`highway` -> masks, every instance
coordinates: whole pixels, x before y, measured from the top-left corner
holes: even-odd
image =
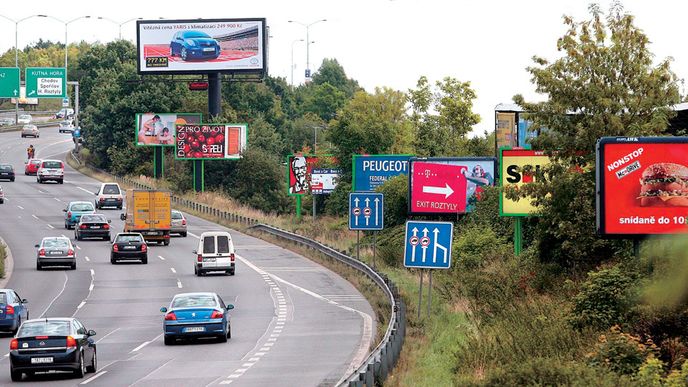
[[[13,164],[17,173],[16,182],[0,181],[6,196],[5,204],[0,205],[0,235],[8,244],[14,257],[14,268],[6,287],[15,289],[22,298],[28,298],[31,318],[75,316],[97,333],[98,372],[77,380],[67,373],[39,374],[25,382],[55,386],[79,385],[102,386],[199,386],[232,384],[238,386],[308,386],[333,385],[365,359],[374,337],[375,315],[369,303],[351,284],[329,270],[299,255],[256,238],[231,230],[238,257],[236,276],[214,275],[195,277],[193,271],[194,251],[202,231],[226,228],[187,214],[189,237],[172,237],[170,246],[150,246],[148,265],[136,263],[112,265],[109,261],[110,242],[90,240],[77,242],[77,271],[59,268],[36,271],[36,245],[44,236],[74,236],[73,231],[64,229],[64,209],[70,200],[94,200],[99,182],[75,171],[66,165],[64,184],[38,184],[33,176],[24,176],[25,149],[32,143],[37,149],[36,158],[63,158],[72,146],[70,134],[57,134],[57,128],[42,128],[40,139],[22,139],[18,132],[0,133],[0,161]],[[175,293],[212,290],[236,307],[232,312],[232,337],[227,344],[204,340],[170,346],[163,345],[161,306],[167,306]],[[11,334],[0,334],[0,385],[10,385],[8,350]],[[124,227],[116,209],[98,210],[112,220],[113,235]]]

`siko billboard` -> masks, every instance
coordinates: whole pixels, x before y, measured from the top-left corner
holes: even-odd
[[[374,191],[389,179],[402,174],[408,174],[408,162],[412,155],[353,155],[352,160],[352,190],[356,192],[365,191]]]
[[[688,232],[688,137],[647,137],[643,138],[609,137],[598,140],[596,177],[597,189],[597,228],[599,234],[610,237],[637,236],[659,234],[682,234]]]
[[[136,143],[139,146],[175,146],[176,125],[194,124],[199,125],[202,121],[202,115],[191,113],[136,113],[135,131]]]
[[[517,188],[523,185],[536,181],[541,176],[540,169],[550,163],[550,158],[546,155],[544,151],[538,151],[526,149],[513,149],[509,147],[504,147],[499,149],[500,161],[500,186]],[[537,212],[537,207],[532,204],[532,198],[520,198],[515,200],[507,198],[503,189],[500,196],[500,216],[529,216]]]
[[[212,72],[263,72],[267,70],[266,33],[266,21],[263,17],[254,19],[207,19],[185,20],[137,20],[138,72],[142,74],[182,74]]]
[[[187,125],[176,125],[177,133],[175,144],[175,158],[180,159],[238,159],[246,148],[247,144],[248,128],[246,124],[185,124]]]

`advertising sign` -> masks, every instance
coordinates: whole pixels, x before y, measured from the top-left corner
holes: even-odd
[[[136,144],[139,146],[174,146],[176,137],[176,125],[200,124],[202,120],[202,114],[182,113],[138,113],[136,116],[135,128]]]
[[[303,195],[310,192],[311,178],[312,171],[314,166],[318,160],[317,156],[309,155],[290,155],[287,157],[288,173],[288,194],[291,196]]]
[[[266,21],[263,17],[255,19],[212,19],[180,20],[143,20],[137,21],[138,72],[142,74],[198,73],[211,72],[263,72],[267,69],[265,44],[266,36]]]
[[[248,129],[246,124],[176,124],[176,131],[177,129],[175,156],[178,159],[238,159],[246,148],[247,142]]]
[[[497,149],[508,146],[509,147],[517,146],[516,142],[517,140],[515,133],[516,119],[516,112],[495,112],[496,144]]]
[[[644,138],[602,138],[597,143],[597,227],[600,234],[610,236],[669,234],[682,234],[688,232],[688,137],[648,137]]]
[[[375,191],[375,189],[386,182],[390,178],[403,174],[408,174],[408,162],[411,155],[353,155],[352,160],[352,190],[357,192],[364,191]]]
[[[312,169],[311,174],[311,194],[329,194],[333,192],[337,185],[339,177],[341,174],[341,169],[323,168],[318,168],[316,169]]]
[[[524,184],[536,181],[540,169],[544,166],[550,163],[549,157],[545,155],[544,151],[536,151],[525,149],[520,149],[500,148],[500,187],[518,187]],[[532,199],[522,198],[516,200],[507,199],[503,191],[500,197],[500,216],[528,216],[538,211],[532,203]]]
[[[472,211],[480,196],[483,186],[493,186],[496,169],[496,159],[487,157],[456,157],[452,158],[410,158],[409,163],[409,213],[414,214],[452,214],[468,212]]]

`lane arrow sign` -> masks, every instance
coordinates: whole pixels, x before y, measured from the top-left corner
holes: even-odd
[[[424,192],[422,193],[438,194],[445,195],[445,199],[452,195],[454,191],[453,190],[448,184],[449,183],[445,183],[445,187],[423,186],[422,191]]]
[[[412,249],[411,258],[411,262],[415,262],[416,246],[413,246]],[[413,235],[413,237],[417,237],[418,230],[419,229],[415,227],[412,229]]]
[[[375,203],[375,224],[377,227],[378,223],[378,210],[379,198],[376,197],[374,201]]]

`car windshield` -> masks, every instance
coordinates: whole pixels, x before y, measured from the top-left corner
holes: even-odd
[[[41,160],[32,160],[31,163],[33,165],[39,165],[41,162]]]
[[[45,168],[62,168],[62,166],[61,162],[57,161],[47,161],[43,163],[42,167]]]
[[[116,185],[105,185],[103,189],[103,194],[119,194],[120,192],[119,187]]]
[[[189,31],[184,33],[184,37],[187,38],[209,38],[211,37],[207,34],[203,32],[197,31]]]
[[[188,295],[186,296],[176,297],[173,301],[172,308],[197,307],[215,307],[216,305],[215,298],[210,295]]]
[[[29,119],[32,117],[29,115],[21,115],[20,114],[19,119]]]
[[[100,215],[85,215],[81,217],[81,221],[82,223],[89,222],[106,222],[106,220],[104,216]]]
[[[44,249],[45,248],[60,248],[69,247],[69,243],[68,239],[62,238],[52,238],[50,239],[44,239],[42,244]]]
[[[44,321],[25,322],[21,327],[16,337],[48,336],[66,336],[70,334],[70,325],[69,321],[53,321],[48,320]]]
[[[3,292],[4,293],[0,293],[0,304],[7,304],[7,294]]]
[[[121,243],[138,242],[142,242],[142,240],[141,236],[137,235],[118,235],[116,239],[116,242]]]
[[[174,219],[183,219],[182,214],[179,212],[173,211],[171,214],[171,218]]]
[[[0,171],[5,171],[5,172],[13,170],[11,169],[13,168],[9,165],[0,165]]]
[[[71,211],[94,211],[93,206],[89,203],[80,203],[78,204],[73,204],[71,207]]]

